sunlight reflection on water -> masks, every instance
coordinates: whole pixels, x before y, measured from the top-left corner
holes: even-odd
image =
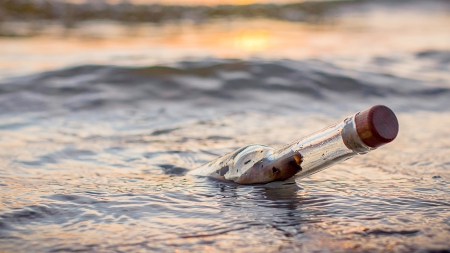
[[[277,59],[283,58],[298,59],[316,57],[358,57],[362,59],[373,56],[390,54],[399,55],[403,53],[429,49],[450,50],[450,36],[444,24],[450,24],[449,16],[444,13],[436,13],[431,16],[426,13],[413,13],[396,10],[394,19],[390,18],[394,14],[381,11],[359,16],[350,15],[339,17],[330,23],[316,24],[294,23],[263,19],[239,20],[212,20],[203,24],[193,24],[189,22],[159,25],[149,24],[126,25],[115,22],[100,21],[96,22],[89,21],[73,29],[65,30],[59,25],[47,25],[40,35],[18,39],[14,38],[0,38],[0,78],[25,74],[80,64],[109,64],[133,66],[141,66],[173,62],[182,59],[201,59],[212,57],[246,59],[250,58]],[[27,25],[15,22],[2,25],[7,28],[11,26],[10,30],[20,31],[19,27],[24,26],[25,32]]]
[[[338,119],[305,115],[296,117],[255,113],[246,113],[217,118],[213,120],[184,123],[174,130],[154,136],[144,129],[138,137],[132,131],[114,130],[114,122],[98,122],[105,131],[98,132],[98,123],[51,119],[44,125],[2,131],[1,158],[8,164],[2,171],[2,237],[4,249],[24,251],[31,248],[47,251],[56,250],[70,251],[81,250],[175,250],[184,251],[225,250],[236,247],[241,252],[293,251],[309,251],[320,247],[321,251],[374,250],[394,248],[401,251],[423,248],[446,248],[448,235],[449,175],[447,157],[449,141],[438,136],[448,136],[448,113],[416,113],[399,115],[401,133],[395,142],[370,154],[355,158],[311,177],[297,182],[300,188],[294,186],[281,189],[269,189],[262,186],[244,186],[168,173],[163,165],[168,164],[190,169],[223,153],[244,144],[257,142],[277,146],[307,134]],[[127,123],[133,125],[139,118],[131,117]],[[78,126],[71,130],[61,126],[74,124]],[[429,124],[416,125],[417,118]]]

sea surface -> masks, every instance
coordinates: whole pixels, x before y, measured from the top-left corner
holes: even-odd
[[[448,21],[448,15],[436,15],[422,22],[431,36],[406,43],[410,38],[419,38],[419,34],[412,28],[397,36],[401,25],[392,30],[382,28],[360,32],[304,25],[298,38],[316,35],[331,39],[354,35],[355,41],[332,46],[328,54],[311,41],[296,48],[294,42],[286,42],[284,50],[276,51],[274,46],[280,37],[269,32],[281,26],[288,33],[293,31],[291,25],[267,27],[268,45],[263,37],[241,37],[235,43],[252,47],[226,48],[208,57],[182,59],[197,51],[182,46],[188,39],[171,47],[161,47],[162,52],[177,48],[175,54],[154,62],[140,59],[134,63],[132,52],[123,53],[130,61],[117,65],[111,53],[92,54],[83,64],[80,59],[68,57],[71,53],[55,48],[62,60],[48,64],[43,51],[22,46],[31,52],[14,59],[13,54],[0,56],[0,66],[7,66],[9,58],[17,61],[2,69],[0,83],[0,251],[9,252],[412,252],[450,252],[450,45],[445,43],[450,36],[428,22],[434,18]],[[255,143],[278,147],[307,135],[375,104],[385,104],[398,115],[400,131],[395,141],[368,154],[359,156],[290,185],[241,185],[185,175],[191,170],[221,155],[243,146]],[[33,39],[61,44],[71,40],[43,35],[36,38],[16,38],[17,43],[32,45]],[[365,48],[360,46],[380,36],[383,31],[393,36],[379,42]],[[86,41],[69,48],[86,52]],[[0,45],[11,45],[13,38],[0,38]],[[163,38],[167,27],[160,27],[157,34]],[[294,54],[290,58],[289,52],[318,52]],[[216,52],[217,44],[208,50]],[[153,51],[146,51],[149,59]]]

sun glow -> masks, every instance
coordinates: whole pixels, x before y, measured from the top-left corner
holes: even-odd
[[[264,50],[268,48],[269,44],[270,35],[268,31],[264,30],[245,30],[239,32],[234,36],[234,40],[233,41],[236,48],[242,49],[246,51],[252,51],[252,52]]]

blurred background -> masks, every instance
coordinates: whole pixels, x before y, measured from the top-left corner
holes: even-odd
[[[450,46],[450,34],[448,30],[450,22],[450,5],[448,0],[402,0],[398,1],[380,0],[285,1],[191,0],[182,1],[170,0],[151,1],[141,0],[128,1],[98,0],[85,1],[79,0],[67,1],[47,0],[0,0],[0,77],[14,76],[46,70],[84,64],[145,65],[162,63],[166,64],[183,59],[199,59],[210,57],[247,59],[253,57],[272,59],[299,59],[319,57],[368,57],[376,55],[395,55],[426,50],[448,50]]]

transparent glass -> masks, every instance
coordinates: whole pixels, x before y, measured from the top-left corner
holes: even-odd
[[[262,145],[252,145],[241,148],[216,159],[206,164],[191,172],[192,175],[208,176],[213,178],[232,181],[243,184],[265,183],[274,181],[290,179],[294,176],[298,178],[303,178],[318,172],[337,163],[348,159],[356,155],[366,153],[373,149],[365,145],[359,137],[356,131],[354,115],[340,122],[287,145],[279,149],[274,149],[270,147]]]
[[[274,157],[276,159],[282,160],[295,155],[301,155],[302,159],[301,168],[303,169],[294,176],[297,178],[303,178],[318,172],[335,164],[351,158],[359,154],[364,154],[374,149],[373,148],[366,146],[360,139],[356,131],[354,116],[351,116],[343,121],[328,127],[283,147],[275,152]]]

